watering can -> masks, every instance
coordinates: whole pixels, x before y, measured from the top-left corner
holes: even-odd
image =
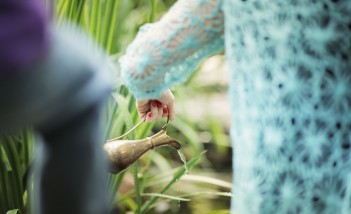
[[[139,123],[126,133],[119,137],[107,141],[104,145],[104,150],[108,158],[109,164],[109,172],[115,174],[120,172],[124,170],[138,159],[144,154],[148,151],[161,146],[169,146],[174,148],[178,150],[181,148],[181,144],[173,138],[167,135],[167,126],[169,122],[169,117],[167,122],[158,133],[146,138],[138,140],[119,140],[128,134],[141,124],[144,120],[140,121]]]

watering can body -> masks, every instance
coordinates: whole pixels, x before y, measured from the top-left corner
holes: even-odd
[[[108,158],[109,162],[109,172],[115,174],[120,172],[124,170],[138,159],[144,154],[148,151],[161,146],[168,146],[172,147],[176,149],[180,149],[181,147],[180,143],[176,140],[167,135],[166,129],[162,129],[162,130],[155,134],[151,136],[144,139],[136,140],[121,140],[117,139],[109,140],[104,146],[104,150]]]

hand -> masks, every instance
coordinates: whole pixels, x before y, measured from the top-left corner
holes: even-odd
[[[149,99],[143,100],[137,100],[136,103],[137,110],[139,114],[140,118],[146,118],[145,122],[152,122],[162,117],[166,117],[169,116],[170,120],[174,120],[175,109],[174,108],[174,97],[171,91],[169,90],[164,91],[159,98],[153,100]]]

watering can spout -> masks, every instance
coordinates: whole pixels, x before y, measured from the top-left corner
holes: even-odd
[[[141,157],[142,155],[148,151],[161,146],[169,146],[174,148],[178,150],[181,148],[181,144],[176,140],[166,134],[166,129],[162,129],[162,130],[155,134],[151,136],[144,139],[136,140],[111,140],[107,142],[104,146],[104,151],[108,158],[110,164],[109,171],[115,174],[124,170],[133,163]]]
[[[178,150],[181,148],[181,144],[177,141],[173,139],[174,141],[169,144],[170,146]]]
[[[150,138],[152,139],[150,139],[153,144],[154,148],[167,145],[165,146],[170,146],[178,150],[181,148],[181,144],[178,141],[171,137],[166,134],[166,130],[164,129],[162,129],[162,130],[151,137]]]

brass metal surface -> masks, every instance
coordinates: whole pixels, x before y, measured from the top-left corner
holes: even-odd
[[[136,140],[111,140],[107,142],[104,146],[104,150],[107,156],[110,163],[109,171],[115,174],[124,170],[138,159],[145,153],[148,151],[161,146],[169,146],[174,148],[178,150],[181,148],[181,144],[173,138],[167,135],[165,126],[161,131],[151,136],[144,139]]]

